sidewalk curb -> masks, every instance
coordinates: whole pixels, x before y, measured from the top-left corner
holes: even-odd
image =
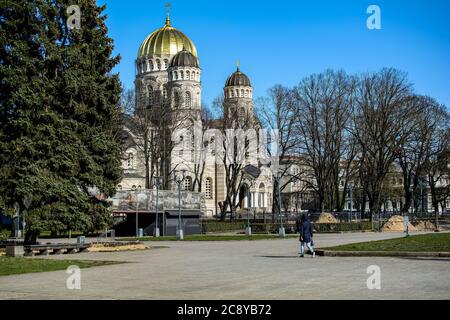
[[[316,250],[316,254],[320,256],[333,257],[450,257],[450,252],[402,252],[394,251],[390,252],[386,251],[341,251],[321,250]]]

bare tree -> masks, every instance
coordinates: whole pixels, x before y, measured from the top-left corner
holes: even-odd
[[[335,196],[339,194],[339,182],[342,170],[341,161],[343,157],[348,158],[348,164],[345,171],[347,172],[344,177],[349,176],[349,171],[355,152],[346,132],[347,122],[349,118],[349,111],[351,103],[352,92],[354,88],[353,79],[349,77],[343,72],[335,72],[330,70],[325,73],[311,76],[301,81],[294,91],[296,102],[295,108],[296,126],[296,133],[301,139],[299,153],[303,155],[304,165],[309,169],[304,182],[309,184],[310,188],[317,193],[319,204],[319,209],[323,211],[327,200],[330,208],[338,202]]]
[[[261,121],[262,127],[270,129],[274,132],[278,130],[277,144],[277,155],[272,155],[268,149],[270,156],[277,156],[280,166],[272,169],[279,171],[273,174],[278,175],[280,179],[280,192],[283,192],[288,185],[295,181],[301,180],[303,173],[301,166],[300,158],[296,157],[301,139],[296,129],[295,103],[293,91],[280,85],[276,85],[269,89],[267,97],[261,98],[257,100],[257,114],[260,121]],[[278,180],[274,179],[272,194],[273,198],[272,204],[272,210],[279,213],[278,188]],[[294,173],[292,169],[294,165],[300,169]]]
[[[398,156],[400,146],[404,144],[409,135],[407,128],[411,127],[414,111],[408,108],[408,102],[411,96],[411,88],[407,80],[406,75],[394,69],[384,69],[378,73],[361,76],[359,80],[356,99],[354,104],[353,117],[354,124],[351,131],[358,143],[360,148],[357,160],[359,168],[359,179],[368,199],[371,212],[380,212],[383,183],[392,164]]]
[[[397,161],[402,171],[403,179],[403,191],[405,199],[402,208],[402,212],[407,213],[411,206],[416,207],[418,197],[412,195],[418,195],[419,184],[422,183],[422,179],[427,176],[426,167],[432,157],[441,150],[432,147],[435,142],[437,131],[442,130],[443,121],[445,121],[445,112],[433,98],[422,96],[412,96],[408,102],[408,106],[410,110],[414,111],[412,121],[409,123],[410,127],[404,127],[403,130],[407,130],[407,137],[400,145],[398,159]],[[415,199],[416,204],[411,203]]]
[[[252,111],[239,107],[228,105],[225,101],[223,95],[214,100],[214,107],[221,111],[223,115],[219,128],[220,134],[215,141],[217,157],[224,169],[225,187],[225,197],[224,202],[220,205],[221,209],[221,219],[224,220],[228,209],[232,212],[231,216],[235,216],[236,211],[238,207],[242,207],[242,202],[239,202],[239,193],[243,184],[244,178],[243,169],[249,161],[250,151],[256,151],[251,149],[255,142],[256,137],[250,137],[246,135],[247,130],[260,127]]]
[[[179,141],[173,139],[172,134],[181,128],[189,126],[190,110],[180,107],[184,104],[181,97],[176,101],[174,100],[164,92],[158,90],[147,92],[141,89],[138,84],[137,91],[141,94],[136,99],[130,125],[134,126],[137,136],[136,143],[136,147],[142,152],[145,169],[145,188],[149,189],[153,188],[153,177],[158,176],[163,177],[163,188],[168,190],[172,169],[172,151]],[[130,92],[126,92],[124,100],[129,101],[133,95]]]

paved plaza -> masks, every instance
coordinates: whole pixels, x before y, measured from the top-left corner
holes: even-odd
[[[83,253],[75,255],[63,255],[46,257],[52,259],[111,260],[127,262],[123,264],[81,269],[81,290],[70,290],[66,288],[66,280],[69,275],[62,271],[39,273],[0,277],[0,299],[220,299],[415,299],[450,299],[450,258],[338,258],[334,257],[298,258],[298,240],[294,239],[276,240],[210,242],[147,242],[152,246],[164,246],[148,250],[108,253]],[[388,238],[401,237],[402,233],[351,233],[347,234],[316,234],[315,241],[318,247]],[[366,283],[368,277],[367,268],[375,264],[381,268],[381,290],[368,290]]]

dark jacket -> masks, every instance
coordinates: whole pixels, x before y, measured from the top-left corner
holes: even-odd
[[[303,241],[306,242],[311,242],[313,235],[313,231],[311,223],[307,220],[301,222],[300,231],[300,241],[303,237]]]

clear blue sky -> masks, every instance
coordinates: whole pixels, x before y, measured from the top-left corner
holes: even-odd
[[[241,63],[241,70],[249,76],[255,89],[255,96],[265,95],[268,88],[276,84],[294,86],[305,76],[323,71],[328,68],[342,69],[349,73],[356,73],[376,71],[383,67],[394,67],[407,72],[418,93],[432,96],[450,107],[450,0],[409,1],[403,0],[336,0],[332,1],[320,0],[311,1],[299,0],[272,1],[218,0],[172,0],[171,24],[186,34],[195,44],[198,49],[203,79],[203,99],[207,104],[220,94],[227,76],[235,70],[235,62],[239,59]],[[97,0],[99,4],[107,4],[107,25],[111,36],[115,42],[115,52],[122,56],[122,61],[116,69],[126,87],[133,87],[136,54],[141,43],[151,32],[164,25],[166,0]],[[381,8],[382,30],[368,30],[366,26],[366,8],[374,3]]]

